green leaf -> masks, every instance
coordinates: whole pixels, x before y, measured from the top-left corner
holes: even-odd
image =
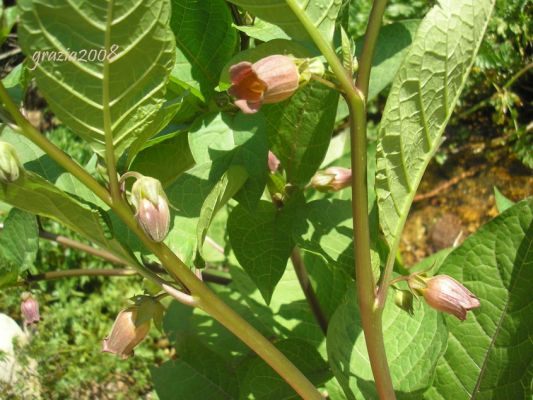
[[[252,14],[283,29],[289,36],[296,40],[312,42],[307,32],[301,24],[297,16],[288,5],[286,0],[231,0],[230,2],[243,8]],[[312,1],[302,0],[291,0],[296,4],[299,13],[304,13],[313,25],[328,41],[332,41],[334,32],[336,19],[342,4],[342,0],[316,0]]]
[[[354,276],[353,239],[353,232],[351,200],[329,199],[322,199],[307,203],[302,211],[306,219],[307,229],[302,229],[305,233],[296,239],[299,247],[306,251],[320,257],[331,268],[342,270],[349,276]]]
[[[268,172],[268,147],[265,129],[265,122],[262,114],[257,114],[252,116],[239,113],[235,117],[225,114],[209,114],[194,124],[189,133],[189,142],[192,154],[197,164],[212,163],[212,169],[209,175],[209,179],[213,184],[217,182],[230,165],[241,165],[250,177],[237,197],[239,202],[243,203],[248,207],[254,207],[263,192],[266,183]]]
[[[481,228],[448,256],[440,268],[439,273],[450,275],[465,285],[480,299],[481,307],[470,312],[466,321],[462,323],[450,316],[446,316],[449,333],[448,348],[438,365],[436,378],[432,388],[426,394],[427,399],[529,399],[532,395],[531,383],[533,376],[533,348],[531,344],[533,325],[531,314],[533,307],[531,292],[533,285],[533,197],[515,205]]]
[[[386,25],[382,27],[378,36],[376,47],[373,58],[370,77],[368,98],[373,99],[392,82],[398,71],[413,41],[420,22],[419,20],[406,20]],[[356,47],[359,56],[365,39],[361,38],[356,41]]]
[[[38,249],[38,228],[37,221],[34,215],[15,208],[12,208],[4,222],[4,229],[0,230],[0,257],[15,265],[19,273],[33,267]]]
[[[274,288],[283,275],[288,259],[295,244],[293,240],[293,228],[296,224],[298,208],[302,203],[297,198],[291,205],[287,204],[283,208],[279,209],[272,203],[265,201],[260,201],[256,209],[250,210],[239,204],[231,213],[228,220],[228,230],[229,238],[237,259],[247,273],[257,286],[266,302],[270,302]]]
[[[412,317],[394,305],[392,296],[389,295],[383,315],[385,346],[394,388],[401,398],[419,398],[420,393],[431,384],[437,362],[446,348],[447,332],[442,316],[433,310],[429,309],[419,302],[415,304],[415,313]],[[330,322],[327,338],[328,356],[331,367],[337,379],[344,390],[348,399],[373,399],[378,398],[369,361],[357,305],[356,293],[354,289],[349,289],[346,294],[344,302],[337,310]]]
[[[181,174],[193,166],[194,162],[188,143],[188,134],[184,131],[177,131],[157,137],[146,142],[133,161],[130,170],[136,171],[144,175],[150,176],[159,180],[165,188],[168,186]]]
[[[176,38],[177,50],[177,60],[171,75],[171,80],[185,88],[190,89],[192,93],[203,100],[210,99],[223,67],[231,57],[236,48],[237,40],[236,30],[232,26],[232,17],[226,2],[222,0],[211,0],[207,2],[199,0],[172,0],[172,11],[171,26]]]
[[[127,259],[130,257],[117,242],[111,238],[108,216],[103,210],[92,204],[69,195],[34,173],[26,171],[24,175],[14,182],[7,185],[0,185],[0,200],[33,214],[51,218],[59,222],[97,244],[111,251],[115,254]]]
[[[286,400],[292,399],[296,400],[301,398],[271,367],[258,357],[255,357],[240,365],[238,370],[241,389],[240,399],[275,400],[283,399]],[[323,384],[332,376],[327,363],[322,358],[315,348],[314,348],[306,342],[300,340],[290,339],[282,341],[276,343],[276,347],[316,386]]]
[[[500,191],[495,185],[494,187],[494,191],[496,206],[500,214],[504,212],[509,208],[513,206],[515,203],[503,195]]]
[[[282,29],[275,25],[262,20],[259,18],[255,18],[252,25],[245,25],[241,26],[235,25],[233,26],[240,31],[244,32],[248,36],[255,39],[259,40],[263,42],[268,42],[277,39],[289,39],[289,38]]]
[[[41,91],[54,113],[62,122],[87,141],[98,154],[104,154],[104,128],[111,129],[117,157],[135,141],[143,141],[157,132],[166,114],[162,108],[166,83],[175,58],[175,48],[174,37],[168,25],[170,17],[170,2],[155,0],[118,0],[104,4],[80,1],[61,1],[23,0],[18,2],[21,14],[18,31],[20,44],[25,54],[33,60],[33,74]]]
[[[482,39],[494,4],[494,0],[481,0],[474,3],[461,0],[443,0],[430,11],[421,23],[415,38],[393,83],[383,115],[378,135],[376,185],[381,227],[392,250],[399,239],[414,196],[427,166],[441,142],[441,137],[469,73]]]
[[[240,166],[234,165],[229,168],[206,198],[202,206],[196,230],[197,236],[198,250],[202,258],[204,259],[203,246],[207,232],[216,214],[220,209],[224,205],[241,189],[248,177],[247,172]]]
[[[160,400],[172,400],[176,399],[185,400],[209,399],[216,400],[235,400],[239,398],[239,387],[234,370],[227,362],[200,342],[198,338],[191,336],[181,337],[177,345],[178,360],[168,361],[159,367],[151,369],[154,385]]]
[[[266,116],[268,129],[268,137],[272,150],[281,161],[281,166],[286,170],[288,183],[302,186],[307,184],[322,162],[328,149],[335,120],[336,109],[338,102],[338,93],[316,82],[312,82],[295,94],[289,99],[283,102],[263,107],[263,111]]]

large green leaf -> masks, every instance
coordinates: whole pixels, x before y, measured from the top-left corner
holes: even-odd
[[[451,316],[446,316],[449,333],[448,347],[437,367],[437,374],[433,386],[425,396],[429,399],[530,399],[533,394],[531,384],[533,376],[533,347],[530,340],[533,335],[533,298],[530,291],[533,286],[533,197],[515,205],[484,226],[450,254],[442,263],[439,273],[450,275],[464,284],[480,298],[481,307],[471,312],[466,321],[460,322]]]
[[[389,245],[394,249],[398,242],[414,196],[426,167],[440,144],[442,134],[460,94],[481,42],[494,4],[494,0],[482,0],[474,2],[462,0],[441,0],[427,15],[421,23],[413,43],[393,83],[384,112],[378,136],[376,186],[379,206],[380,222]]]
[[[4,229],[0,230],[0,257],[16,267],[19,273],[32,267],[36,257],[38,248],[38,227],[36,217],[31,214],[15,208],[12,208],[4,222]]]
[[[262,111],[266,114],[268,137],[272,150],[280,160],[282,167],[287,171],[287,181],[295,185],[306,185],[322,162],[327,151],[331,137],[335,119],[339,93],[313,81],[286,101],[264,107]]]
[[[298,17],[288,5],[286,0],[230,0],[230,2],[242,7],[254,15],[281,28],[290,36],[295,39],[303,41],[311,41],[307,32],[300,22]],[[296,5],[299,13],[304,14],[329,42],[333,39],[336,19],[342,4],[342,0],[292,0]]]
[[[228,220],[228,230],[229,238],[238,261],[257,286],[267,303],[269,303],[275,287],[283,275],[288,259],[295,244],[293,238],[293,230],[295,226],[301,201],[297,199],[291,204],[279,209],[272,203],[265,201],[260,201],[256,209],[250,210],[239,204],[231,213]]]
[[[177,60],[171,75],[171,80],[190,90],[197,96],[205,100],[210,98],[218,80],[223,67],[235,51],[237,40],[236,30],[232,26],[232,19],[230,11],[225,1],[221,0],[172,0],[172,11],[171,26],[175,34],[177,47]]]
[[[187,131],[178,131],[163,135],[147,141],[137,154],[132,163],[130,170],[136,171],[144,175],[150,176],[159,180],[165,188],[169,185],[181,174],[193,166],[194,162],[189,148]]]
[[[383,315],[385,346],[394,388],[400,398],[419,398],[421,392],[431,384],[437,362],[446,348],[447,332],[442,316],[419,302],[415,304],[415,315],[411,316],[394,305],[391,295],[388,299]],[[327,338],[327,345],[330,365],[336,377],[343,388],[348,399],[378,399],[369,360],[358,310],[355,289],[347,290],[344,302],[337,310],[330,322]]]
[[[191,335],[187,336],[183,335],[177,344],[178,359],[174,361],[168,361],[159,367],[151,369],[155,388],[160,400],[195,400],[200,399],[211,400],[226,400],[239,398],[239,387],[235,373],[232,367],[221,357],[201,343],[199,339]]]
[[[106,129],[111,130],[116,153],[120,154],[136,141],[142,141],[156,133],[164,121],[165,112],[161,110],[167,80],[175,58],[174,37],[168,25],[170,17],[170,0],[119,0],[103,2],[48,0],[23,0],[18,2],[21,12],[18,31],[21,46],[26,55],[38,61],[31,67],[40,89],[54,113],[71,129],[90,143],[95,151],[101,154],[105,151],[104,140]]]
[[[244,400],[252,398],[259,400],[294,400],[301,399],[289,385],[268,365],[263,360],[258,357],[254,357],[241,364],[238,370],[241,388],[240,399]],[[276,343],[276,347],[289,358],[296,367],[316,386],[320,385],[327,381],[331,375],[328,365],[322,358],[315,348],[305,341],[290,339],[282,341]]]

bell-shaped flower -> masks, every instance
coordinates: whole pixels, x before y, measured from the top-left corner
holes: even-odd
[[[419,276],[413,277],[418,282],[414,282],[412,278],[408,282],[410,287],[417,292],[422,294],[427,304],[437,310],[451,314],[461,320],[465,320],[468,311],[480,306],[480,302],[477,297],[459,282],[447,275],[439,275],[429,278],[422,278]]]
[[[22,173],[23,168],[18,157],[15,148],[11,144],[4,142],[0,142],[0,182],[6,183],[10,183],[16,181]]]
[[[110,334],[103,340],[102,347],[102,351],[115,354],[125,359],[133,355],[133,350],[147,335],[149,331],[151,320],[147,319],[141,322],[139,319],[139,307],[135,305],[121,311],[117,316],[111,330]]]
[[[288,98],[298,89],[300,79],[298,67],[295,63],[293,58],[283,55],[272,55],[261,59],[253,64],[246,61],[241,62],[230,67],[230,77],[232,85],[228,91],[233,96],[237,99],[235,103],[244,113],[251,114],[257,112],[263,104],[277,103]]]

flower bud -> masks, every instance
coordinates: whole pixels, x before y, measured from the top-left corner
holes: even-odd
[[[151,319],[140,321],[139,315],[139,306],[135,305],[121,311],[117,316],[110,333],[102,342],[102,351],[118,355],[123,359],[125,359],[133,355],[133,350],[148,334],[150,327]]]
[[[269,171],[270,169],[271,173],[275,173],[278,170],[280,163],[279,159],[276,156],[272,151],[269,151],[268,154],[268,161]]]
[[[351,178],[352,176],[351,169],[339,167],[330,167],[325,170],[317,172],[313,177],[310,184],[313,188],[323,192],[332,191],[338,191],[351,185]]]
[[[144,176],[136,180],[132,187],[132,202],[136,210],[135,216],[140,226],[151,239],[157,242],[163,241],[168,234],[170,222],[170,213],[167,198],[160,182],[156,179]]]
[[[455,316],[462,321],[466,319],[466,313],[470,310],[479,307],[480,303],[477,297],[461,284],[457,281],[449,276],[445,275],[439,275],[429,278],[424,278],[420,276],[415,276],[408,281],[410,287],[422,294],[427,304],[437,310],[451,314]]]
[[[23,170],[22,166],[18,157],[15,148],[11,144],[4,142],[0,142],[0,181],[4,183],[10,183],[16,181],[19,177]]]
[[[263,103],[266,104],[280,102],[288,98],[298,89],[299,83],[299,73],[296,65],[291,57],[282,55],[272,55],[261,59],[253,64],[246,61],[241,62],[232,66],[229,71],[232,85],[228,91],[230,95],[236,97],[235,105],[239,107],[244,113],[249,114],[257,112]]]
[[[21,313],[25,324],[29,325],[40,321],[39,303],[32,295],[31,293],[27,292],[23,292],[21,296]]]
[[[397,290],[395,293],[394,301],[396,305],[397,306],[408,313],[408,314],[412,315],[414,314],[413,305],[413,294],[408,290]]]

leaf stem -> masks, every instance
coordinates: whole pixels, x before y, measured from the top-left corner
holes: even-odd
[[[105,139],[105,157],[111,196],[113,202],[117,201],[121,198],[121,194],[117,174],[114,150],[112,122],[110,106],[110,90],[109,75],[110,65],[109,57],[105,57],[103,64],[102,105],[103,109],[103,123]],[[110,54],[111,40],[111,24],[113,17],[113,1],[109,1],[108,5],[106,27],[104,41],[105,54]]]
[[[246,344],[262,358],[304,399],[317,400],[322,399],[321,394],[293,363],[258,331],[214,294],[165,244],[152,241],[138,225],[127,203],[119,196],[115,199],[111,198],[107,190],[100,185],[95,179],[33,127],[22,115],[9,96],[2,83],[0,81],[0,97],[26,137],[36,144],[61,166],[84,184],[106,203],[151,252],[157,256],[170,275],[178,282],[182,283],[192,294],[199,307],[217,320]]]
[[[72,269],[56,271],[52,271],[34,275],[30,275],[23,283],[30,282],[54,280],[64,278],[88,276],[97,276],[114,277],[118,276],[122,277],[127,276],[138,276],[138,272],[133,269],[106,269],[97,268],[93,269]]]
[[[327,61],[331,69],[338,79],[348,105],[350,117],[351,154],[352,176],[352,207],[354,230],[354,250],[357,291],[360,313],[368,354],[378,393],[381,399],[396,399],[390,374],[385,351],[382,327],[382,310],[374,307],[376,294],[374,278],[371,266],[370,251],[370,241],[367,196],[367,166],[366,155],[367,149],[366,126],[366,99],[368,91],[368,84],[373,54],[381,24],[382,17],[386,4],[386,0],[375,0],[369,19],[362,56],[359,65],[358,83],[354,85],[351,77],[329,44],[295,0],[285,0],[287,4],[295,14]]]
[[[328,320],[321,307],[317,297],[309,279],[309,276],[305,265],[301,256],[301,250],[296,246],[291,253],[291,260],[300,284],[311,310],[321,329],[325,336],[327,335],[328,325]]]

